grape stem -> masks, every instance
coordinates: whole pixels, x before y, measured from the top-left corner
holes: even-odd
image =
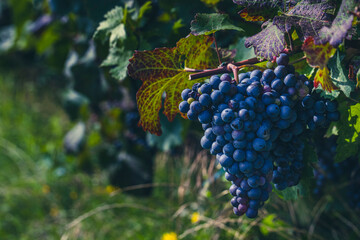
[[[293,65],[294,64],[302,61],[306,59],[306,56],[304,56],[300,58],[293,61],[289,63],[289,65]]]
[[[259,61],[256,57],[254,58],[253,58],[234,63],[228,63],[227,65],[219,67],[214,69],[200,70],[185,68],[185,71],[190,72],[196,72],[194,73],[189,75],[189,80],[193,80],[208,76],[210,76],[223,73],[228,73],[232,72],[235,74],[238,70],[239,69],[243,67],[250,66],[253,64],[259,63]],[[258,66],[254,66],[252,67],[256,67]],[[235,72],[233,71],[236,70]]]
[[[218,59],[220,66],[222,62],[221,61],[221,57],[220,56],[218,47],[215,35],[215,31],[213,34],[214,42],[215,46]]]

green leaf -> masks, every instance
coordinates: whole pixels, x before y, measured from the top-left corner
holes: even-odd
[[[341,57],[340,52],[341,51],[337,51],[336,58],[331,58],[328,65],[330,70],[330,75],[333,82],[337,87],[339,87],[342,92],[348,97],[350,97],[350,93],[355,89],[355,83],[349,80],[344,71],[341,63],[344,57],[345,57],[344,53]]]
[[[105,20],[101,22],[100,23],[95,33],[94,34],[94,38],[100,37],[100,38],[104,39],[109,36],[110,41],[110,45],[116,44],[116,42],[120,39],[125,39],[126,37],[125,27],[123,22],[124,12],[124,11],[122,7],[115,7],[115,8],[108,12],[105,16]]]
[[[128,73],[133,79],[140,79],[143,83],[137,94],[137,103],[140,115],[140,120],[139,124],[144,130],[157,135],[161,135],[159,112],[162,106],[162,101],[164,93],[166,94],[164,105],[164,113],[167,117],[169,121],[173,121],[178,111],[178,105],[181,101],[181,91],[186,88],[190,88],[194,83],[203,81],[203,79],[199,79],[195,81],[188,81],[190,73],[185,71],[184,67],[199,69],[215,68],[217,65],[217,58],[215,53],[211,46],[213,44],[214,38],[205,35],[199,36],[191,35],[180,40],[175,48],[159,48],[152,51],[136,51],[133,57],[129,60]]]
[[[229,46],[229,49],[235,49],[236,51],[236,55],[234,59],[236,62],[239,61],[247,59],[253,58],[257,55],[255,55],[253,50],[245,47],[245,38],[239,38],[237,42]]]
[[[111,75],[116,79],[124,79],[126,76],[127,72],[128,60],[132,55],[132,51],[128,50],[124,48],[119,49],[117,48],[111,48],[110,47],[109,54],[106,59],[102,62],[101,66],[104,67],[113,67],[110,71]]]
[[[306,61],[299,61],[292,65],[295,67],[296,72],[300,74],[304,74],[307,78],[311,78],[315,71],[315,69],[309,65]],[[305,55],[301,52],[290,56],[290,62],[297,60],[303,57]]]
[[[220,30],[236,30],[241,32],[245,31],[241,28],[233,24],[230,20],[228,15],[226,14],[213,13],[209,14],[203,14],[199,13],[195,15],[195,19],[191,23],[191,28],[192,34],[197,35],[201,35],[203,34],[208,35]]]
[[[138,21],[142,19],[145,13],[151,10],[152,8],[152,4],[151,6],[152,2],[150,1],[148,1],[140,7],[138,16],[137,17]]]
[[[267,236],[272,232],[277,232],[282,231],[278,229],[287,229],[283,227],[287,227],[290,225],[280,219],[277,219],[275,214],[269,214],[262,219],[261,224],[259,224],[259,226],[260,230],[263,235]]]
[[[340,120],[337,124],[338,132],[339,136],[337,142],[337,151],[335,159],[335,162],[340,162],[348,158],[357,154],[359,150],[360,144],[360,140],[359,136],[360,130],[360,103],[353,105],[348,105],[346,101],[344,101],[339,105],[339,110],[341,115]]]
[[[298,185],[296,186],[292,186],[294,187],[287,188],[284,190],[280,191],[274,188],[275,189],[275,193],[282,199],[287,201],[290,200],[296,200],[298,198],[299,194],[299,189]]]

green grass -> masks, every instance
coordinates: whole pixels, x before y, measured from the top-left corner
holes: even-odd
[[[109,185],[106,172],[97,169],[91,174],[85,174],[79,170],[79,159],[75,156],[68,156],[64,153],[62,140],[67,131],[72,125],[57,102],[56,96],[38,95],[33,84],[29,83],[19,85],[13,76],[2,74],[0,80],[0,239],[12,240],[55,239],[68,240],[83,239],[89,240],[96,239],[139,239],[150,240],[161,239],[164,233],[176,232],[178,239],[193,240],[216,239],[277,239],[360,239],[360,219],[351,209],[341,210],[331,206],[338,205],[330,194],[317,201],[305,198],[295,201],[285,202],[273,194],[255,221],[233,215],[229,202],[230,198],[226,190],[229,186],[221,177],[214,181],[210,179],[218,169],[208,153],[200,148],[197,137],[191,136],[186,140],[181,150],[175,153],[158,153],[155,161],[153,193],[146,197],[136,197],[130,194],[131,188],[115,189]],[[199,213],[199,222],[192,223],[191,218],[194,213]]]
[[[181,200],[177,194],[177,188],[180,182],[184,180],[181,171],[174,172],[173,178],[164,167],[173,167],[175,158],[163,162],[165,156],[160,156],[160,160],[155,181],[162,182],[155,189],[152,196],[146,197],[135,197],[124,192],[120,191],[110,194],[114,189],[108,186],[108,182],[105,172],[97,171],[91,175],[79,172],[76,168],[77,164],[77,157],[69,157],[64,153],[62,139],[71,125],[63,111],[58,105],[54,96],[38,95],[35,90],[33,82],[19,85],[14,77],[8,74],[2,74],[0,78],[0,199],[0,233],[1,239],[136,239],[160,239],[165,232],[175,231],[180,232],[191,226],[189,215],[197,209],[181,212],[181,216],[173,217],[175,213],[185,200]],[[188,199],[196,200],[197,195],[186,188],[183,197]],[[203,239],[204,234],[198,234],[199,239]],[[210,233],[206,233],[204,238],[208,238]],[[191,188],[191,184],[186,187]]]

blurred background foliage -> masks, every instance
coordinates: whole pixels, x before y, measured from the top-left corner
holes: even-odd
[[[341,198],[341,192],[331,186],[318,194],[287,201],[273,194],[268,204],[257,219],[253,221],[233,216],[227,192],[228,187],[223,178],[223,173],[209,154],[199,146],[200,127],[177,118],[171,124],[162,116],[163,135],[159,137],[145,133],[137,125],[139,118],[136,106],[135,95],[142,82],[132,80],[126,76],[127,61],[135,49],[150,50],[159,47],[174,46],[177,40],[189,33],[190,23],[197,12],[227,12],[236,21],[242,24],[232,1],[210,0],[156,0],[150,1],[134,0],[67,0],[1,0],[0,5],[0,198],[0,239],[161,239],[165,240],[182,239],[360,239],[360,217]],[[253,52],[243,48],[243,35],[218,32],[217,36],[219,47],[230,45],[238,49],[237,59],[254,57]],[[251,35],[261,28],[256,24],[248,24],[246,34]],[[114,58],[113,51],[121,51],[121,57]],[[105,19],[113,19],[112,25],[106,25]]]

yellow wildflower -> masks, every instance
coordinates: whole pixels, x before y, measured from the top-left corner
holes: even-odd
[[[108,194],[110,194],[117,190],[117,188],[111,185],[106,186],[106,189],[105,189]]]
[[[221,1],[219,0],[200,0],[203,2],[208,5],[215,5]]]
[[[164,233],[162,236],[161,240],[177,240],[178,238],[177,239],[177,234],[175,232],[171,232],[169,233]]]
[[[48,194],[50,191],[50,187],[46,184],[42,186],[42,191],[44,194]]]
[[[191,216],[191,223],[197,223],[200,219],[200,214],[198,212],[194,212]]]

